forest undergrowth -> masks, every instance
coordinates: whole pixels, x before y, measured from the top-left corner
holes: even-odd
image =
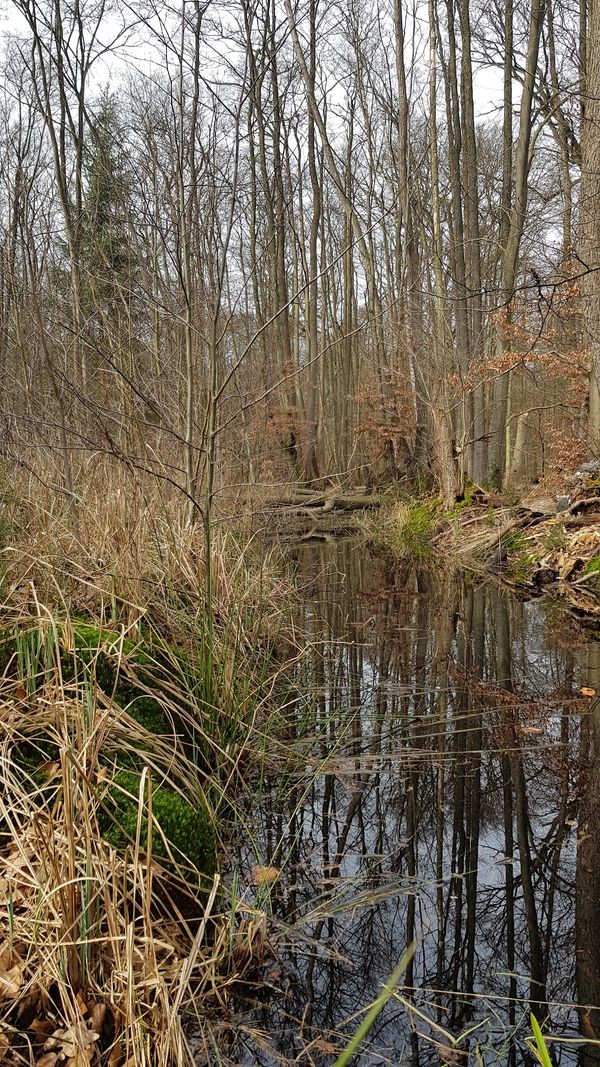
[[[210,1043],[210,1019],[223,1010],[264,944],[264,915],[248,906],[237,916],[222,886],[219,863],[225,825],[237,819],[236,800],[267,756],[266,735],[275,741],[282,700],[274,692],[297,655],[290,619],[290,584],[275,550],[257,552],[248,531],[221,533],[216,523],[212,538],[213,616],[207,619],[202,530],[190,527],[178,502],[140,490],[138,482],[98,469],[80,489],[77,506],[38,484],[3,486],[2,617],[0,624],[0,1057],[5,1063],[79,1067],[89,1063],[130,1066],[198,1063],[198,1041]]]

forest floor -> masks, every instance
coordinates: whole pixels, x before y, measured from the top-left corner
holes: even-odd
[[[444,517],[434,526],[431,543],[436,555],[440,554],[466,568],[497,575],[510,586],[532,596],[548,594],[562,598],[573,613],[588,625],[596,625],[600,619],[600,471],[590,464],[573,474],[537,487],[517,503],[478,489],[458,512]]]

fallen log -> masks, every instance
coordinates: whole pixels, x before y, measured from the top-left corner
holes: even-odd
[[[306,490],[294,490],[285,491],[279,496],[264,503],[262,510],[267,510],[272,508],[283,509],[295,508],[303,510],[307,509],[325,514],[334,510],[348,511],[372,508],[380,506],[381,498],[375,494],[357,491],[351,492],[325,492],[308,494]]]
[[[562,515],[574,515],[578,514],[582,511],[586,511],[587,509],[596,505],[600,504],[600,495],[596,495],[591,497],[581,499],[573,503],[567,508],[563,510]]]

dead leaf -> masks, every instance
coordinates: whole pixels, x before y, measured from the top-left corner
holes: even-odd
[[[455,1046],[449,1046],[437,1041],[432,1042],[436,1049],[442,1063],[450,1067],[464,1063],[466,1057],[468,1057],[468,1052]]]
[[[582,686],[579,691],[581,695],[588,698],[592,698],[596,696],[596,691],[593,687]]]
[[[27,692],[25,688],[22,684],[18,684],[15,690],[15,695],[17,699],[21,700],[25,700],[27,697]]]
[[[0,1063],[3,1061],[10,1047],[10,1040],[6,1032],[0,1030]]]
[[[277,881],[281,873],[280,869],[270,866],[262,866],[259,865],[252,867],[251,872],[250,885],[257,886],[270,885]]]
[[[590,1011],[584,1007],[580,1007],[578,1010],[581,1026],[581,1030],[584,1036],[592,1040],[597,1040],[598,1036],[592,1023]]]
[[[34,880],[32,876],[32,858],[26,849],[22,854],[18,849],[13,849],[9,855],[0,859],[0,894],[3,900],[11,898],[13,904],[20,903],[34,891]],[[0,954],[0,969],[8,970],[8,965],[3,965],[4,953],[3,950]]]
[[[93,1056],[93,1048],[91,1047],[84,1050],[79,1049],[75,1051],[74,1055],[69,1057],[66,1062],[66,1067],[89,1067]]]
[[[45,1052],[36,1062],[36,1067],[53,1067],[57,1062],[58,1058],[58,1054],[54,1052]]]
[[[48,1034],[52,1025],[51,1021],[46,1019],[35,1019],[30,1023],[29,1029],[40,1036],[44,1036]]]
[[[39,770],[45,774],[50,781],[61,772],[61,765],[59,761],[47,761],[40,765]]]
[[[335,1055],[338,1050],[337,1046],[322,1038],[316,1038],[309,1047],[311,1050],[315,1050],[326,1055]]]
[[[107,1067],[121,1067],[123,1055],[121,1043],[118,1041],[113,1045],[108,1058]]]
[[[95,1032],[99,1034],[101,1033],[106,1013],[106,1004],[101,1003],[94,1004],[89,1013],[89,1025]]]
[[[14,999],[19,993],[22,983],[22,964],[17,963],[6,971],[0,967],[0,998],[10,998]]]
[[[44,1050],[51,1051],[61,1046],[61,1055],[69,1059],[75,1057],[78,1052],[88,1050],[99,1038],[99,1034],[94,1032],[85,1021],[81,1021],[68,1028],[55,1030],[51,1037],[44,1043]]]
[[[88,1006],[79,991],[76,996],[76,1003],[77,1007],[82,1015],[86,1015],[88,1010]]]

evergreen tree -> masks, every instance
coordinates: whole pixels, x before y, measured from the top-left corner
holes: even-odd
[[[82,224],[82,260],[84,279],[83,303],[88,321],[101,319],[106,315],[122,314],[125,308],[130,309],[132,265],[127,230],[128,185],[120,149],[120,131],[118,111],[114,98],[106,91],[102,96],[85,155],[85,190]]]

